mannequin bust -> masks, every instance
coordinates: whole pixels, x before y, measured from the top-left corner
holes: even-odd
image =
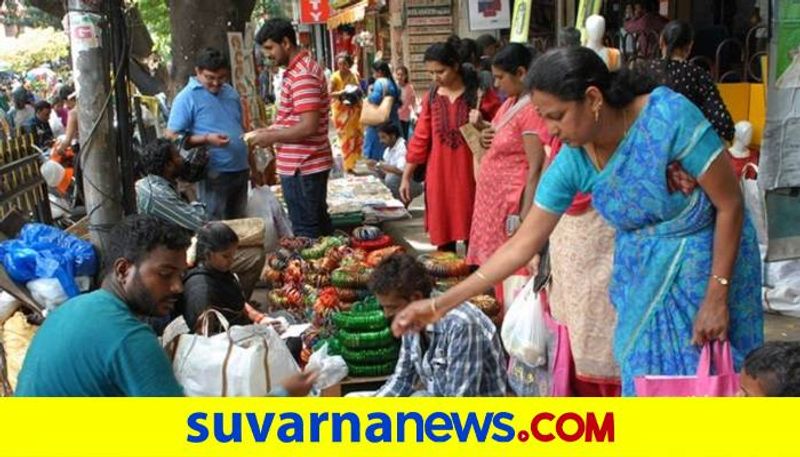
[[[732,146],[727,150],[736,175],[739,179],[743,176],[748,179],[756,179],[756,171],[759,160],[759,151],[750,147],[753,135],[753,127],[751,123],[747,121],[741,121],[735,124],[735,134]],[[747,166],[750,164],[754,165],[757,167]]]
[[[585,26],[587,37],[586,47],[595,51],[606,64],[611,72],[619,70],[621,66],[620,53],[618,49],[605,47],[603,43],[603,39],[606,29],[606,23],[604,17],[599,15],[590,15],[586,21]]]
[[[752,141],[753,127],[751,123],[747,121],[741,121],[735,124],[735,134],[733,144],[729,150],[731,154],[735,158],[742,159],[750,157],[751,153],[749,147]]]

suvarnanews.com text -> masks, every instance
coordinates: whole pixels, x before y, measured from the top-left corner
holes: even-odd
[[[509,443],[515,440],[522,442],[590,442],[613,443],[615,439],[614,413],[574,412],[555,414],[548,412],[533,412],[528,420],[507,412],[470,413],[444,412],[421,413],[408,411],[395,413],[374,412],[358,414],[350,412],[281,413],[265,412],[192,412],[187,419],[188,432],[186,438],[189,443],[238,443],[242,442],[317,443],[322,442],[345,443],[410,443],[479,442]]]

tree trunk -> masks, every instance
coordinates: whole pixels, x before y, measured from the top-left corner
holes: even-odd
[[[243,32],[246,24],[250,19],[257,0],[169,0],[172,35],[172,65],[170,73],[170,92],[172,96],[186,84],[188,79],[194,72],[195,57],[200,50],[207,47],[213,47],[227,54],[227,32],[232,31]]]

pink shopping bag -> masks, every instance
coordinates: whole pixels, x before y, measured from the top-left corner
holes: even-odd
[[[734,368],[730,343],[716,341],[703,346],[696,376],[653,376],[649,375],[636,377],[634,381],[637,396],[662,397],[715,397],[736,396],[739,386],[739,378]],[[711,374],[712,359],[717,374]]]
[[[566,326],[558,322],[553,319],[550,310],[548,297],[546,291],[542,290],[540,293],[544,310],[545,323],[549,330],[554,333],[555,352],[551,366],[551,396],[558,397],[568,397],[572,395],[571,380],[571,374],[573,363],[568,330]]]

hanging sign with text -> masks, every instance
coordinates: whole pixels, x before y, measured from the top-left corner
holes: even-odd
[[[312,24],[325,23],[330,15],[330,7],[329,0],[300,0],[300,23],[305,24]]]

